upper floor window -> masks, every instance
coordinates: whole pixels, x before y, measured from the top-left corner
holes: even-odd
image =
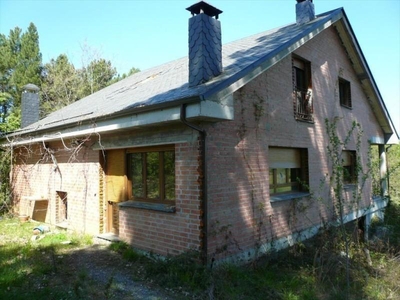
[[[352,108],[351,93],[350,82],[344,79],[340,78],[339,79],[339,92],[340,104],[348,108]]]
[[[270,147],[269,150],[269,179],[270,195],[281,194],[286,193],[307,192],[308,178],[308,158],[307,149],[290,148]]]
[[[127,158],[128,164],[128,179],[130,184],[128,189],[129,197],[134,200],[162,203],[170,203],[175,201],[175,156],[174,145],[170,146],[147,148],[141,148],[128,150],[128,154]]]
[[[292,60],[293,93],[293,97],[294,113],[296,119],[299,120],[313,122],[313,100],[312,93],[311,70],[311,66],[310,62],[309,62],[297,57],[293,57]]]

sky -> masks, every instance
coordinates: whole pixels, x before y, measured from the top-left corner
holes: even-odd
[[[100,57],[110,60],[120,74],[126,73],[133,67],[143,70],[186,56],[188,51],[188,20],[191,16],[186,8],[199,1],[196,0],[26,0],[0,0],[0,33],[7,35],[12,28],[19,27],[25,32],[32,21],[38,30],[43,63],[47,62],[61,54],[66,54],[77,69],[90,57]],[[400,0],[314,0],[316,14],[343,7],[366,59],[398,133],[400,134]],[[206,1],[224,12],[219,16],[222,29],[222,42],[225,43],[277,27],[295,22],[295,0],[209,0]]]

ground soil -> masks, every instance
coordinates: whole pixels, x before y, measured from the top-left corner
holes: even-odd
[[[103,244],[95,244],[85,248],[70,252],[62,258],[63,264],[68,266],[68,270],[77,272],[82,281],[82,285],[74,284],[78,291],[74,291],[75,294],[79,294],[79,287],[83,290],[80,292],[84,295],[93,294],[92,290],[97,290],[98,299],[149,299],[153,300],[158,299],[175,299],[172,293],[160,288],[148,281],[140,281],[140,265],[136,265],[122,258],[120,254],[109,250],[107,245]],[[88,291],[88,286],[90,286],[90,291]]]

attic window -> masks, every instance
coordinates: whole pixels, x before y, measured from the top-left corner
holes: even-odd
[[[311,74],[311,63],[298,57],[293,57],[292,60],[293,97],[294,115],[296,120],[311,122],[313,122],[313,104]]]
[[[342,78],[339,78],[339,92],[340,104],[345,107],[350,108],[352,108],[351,93],[351,91],[350,82]]]

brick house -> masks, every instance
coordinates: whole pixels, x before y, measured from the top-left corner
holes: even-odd
[[[221,46],[221,24],[217,17],[223,12],[202,1],[188,8],[192,15],[189,21],[189,56],[133,75],[53,113],[41,120],[25,121],[25,127],[3,138],[2,143],[12,147],[15,162],[11,173],[16,211],[55,225],[109,238],[118,237],[136,248],[164,255],[181,253],[190,250],[200,251],[208,259],[246,260],[274,248],[282,248],[313,236],[323,223],[336,221],[337,216],[329,199],[331,188],[320,184],[325,175],[332,171],[329,158],[325,120],[336,120],[337,133],[343,140],[355,121],[362,125],[363,135],[359,144],[354,133],[341,153],[344,170],[344,197],[349,199],[357,187],[353,182],[356,156],[366,168],[369,144],[379,145],[382,175],[386,173],[385,146],[391,137],[397,140],[398,136],[345,13],[342,8],[315,16],[312,0],[298,0],[296,6],[296,23],[264,32]],[[381,194],[373,195],[370,179],[366,182],[361,199],[357,205],[346,205],[345,222],[361,219],[367,226],[372,215],[386,206],[386,182],[383,175]],[[28,84],[22,98],[28,112],[38,98],[38,91]],[[317,191],[326,204],[314,198]]]

